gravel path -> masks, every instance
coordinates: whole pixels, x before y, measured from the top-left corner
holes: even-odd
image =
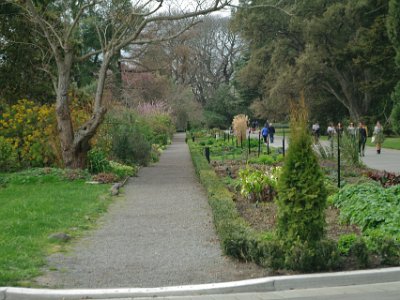
[[[173,143],[163,154],[159,163],[140,170],[139,177],[130,179],[124,189],[125,197],[117,200],[111,206],[108,213],[100,220],[100,226],[86,237],[78,241],[70,252],[56,254],[49,257],[48,271],[37,279],[37,283],[42,286],[67,288],[151,287],[218,282],[244,279],[265,276],[266,272],[253,264],[240,263],[223,256],[212,222],[212,216],[205,192],[197,180],[187,146],[184,141],[184,134],[176,134]]]

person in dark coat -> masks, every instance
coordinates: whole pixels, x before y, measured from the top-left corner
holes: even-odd
[[[268,129],[268,133],[270,138],[270,142],[273,143],[274,141],[275,128],[272,123],[270,123]]]
[[[365,145],[367,140],[368,132],[367,128],[363,122],[360,122],[358,127],[359,143],[359,152],[360,156],[365,156]]]

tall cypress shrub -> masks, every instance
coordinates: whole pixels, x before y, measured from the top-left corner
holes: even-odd
[[[290,144],[281,174],[278,181],[278,221],[277,232],[279,237],[288,244],[289,247],[295,243],[306,243],[311,249],[324,237],[325,219],[325,212],[327,193],[324,184],[323,174],[318,163],[317,157],[312,148],[312,141],[307,125],[308,115],[304,100],[304,95],[298,103],[293,103],[291,109],[290,132]]]

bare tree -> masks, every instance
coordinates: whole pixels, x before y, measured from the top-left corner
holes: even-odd
[[[229,18],[220,18],[209,16],[200,24],[193,28],[177,39],[169,41],[170,70],[173,77],[177,82],[191,85],[194,94],[195,94],[197,101],[204,105],[207,101],[215,92],[221,84],[229,84],[233,74],[235,62],[241,49],[241,44],[236,34],[229,30]]]
[[[23,8],[27,16],[38,29],[38,32],[44,36],[50,49],[56,65],[56,72],[52,73],[53,83],[56,94],[56,116],[63,160],[66,167],[73,168],[84,168],[87,152],[90,148],[90,140],[94,136],[106,113],[106,108],[103,102],[104,85],[108,68],[113,57],[119,54],[122,49],[132,44],[141,45],[168,40],[178,36],[196,23],[198,17],[220,9],[230,4],[231,0],[193,1],[194,5],[174,14],[169,10],[162,10],[163,5],[172,1],[162,0],[95,0],[36,1],[30,0],[6,0]],[[72,125],[68,93],[71,82],[71,73],[74,65],[96,56],[100,56],[102,61],[98,74],[97,86],[91,119],[75,130]],[[97,45],[87,49],[82,49],[80,41],[85,38],[83,32],[88,24],[93,24],[97,34]],[[183,19],[190,20],[185,28],[177,31],[167,25],[173,21]],[[164,28],[161,35],[154,32],[161,33],[160,28]]]

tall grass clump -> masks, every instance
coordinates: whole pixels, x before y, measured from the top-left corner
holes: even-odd
[[[246,138],[247,125],[248,125],[249,120],[247,116],[243,114],[238,114],[240,115],[236,115],[233,119],[232,125],[234,132],[235,135],[237,139],[238,143],[243,143],[243,142]]]

